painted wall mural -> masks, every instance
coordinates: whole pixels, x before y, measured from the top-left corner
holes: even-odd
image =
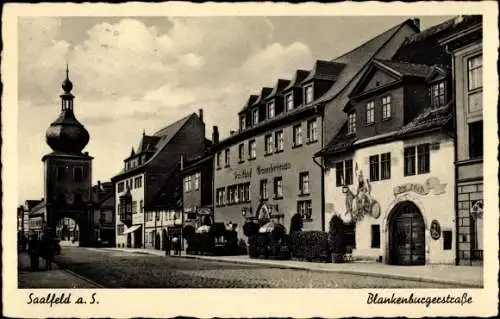
[[[357,182],[357,189],[353,190],[347,185],[343,185],[343,193],[345,194],[346,206],[346,214],[351,222],[357,222],[363,219],[365,215],[369,215],[376,219],[380,217],[381,211],[380,204],[371,196],[371,186],[369,180],[364,178],[362,170],[358,170],[356,162],[355,175]]]

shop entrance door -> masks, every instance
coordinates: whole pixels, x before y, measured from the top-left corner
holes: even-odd
[[[407,201],[399,204],[393,209],[392,220],[389,228],[390,234],[390,240],[389,244],[391,264],[402,265],[425,265],[425,226],[423,218],[417,206],[411,202]]]

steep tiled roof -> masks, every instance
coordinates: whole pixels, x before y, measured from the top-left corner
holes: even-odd
[[[426,78],[431,72],[431,67],[427,65],[404,62],[395,61],[389,60],[382,60],[374,59],[375,63],[378,63],[396,73],[401,76],[410,76]]]
[[[322,103],[330,101],[335,98],[338,102],[338,105],[346,105],[349,99],[348,95],[353,87],[357,82],[360,76],[361,72],[372,58],[377,57],[377,54],[387,41],[388,41],[402,28],[404,24],[409,23],[413,24],[412,20],[407,20],[402,23],[393,27],[370,40],[364,43],[360,46],[332,60],[334,62],[346,64],[345,66],[339,74],[333,86],[321,97],[317,101],[317,103]]]
[[[323,80],[334,81],[337,79],[338,75],[342,70],[346,64],[333,61],[329,61],[317,60],[314,67],[306,78],[301,82],[303,83],[314,79]]]
[[[282,90],[284,91],[288,90],[294,87],[300,87],[300,83],[302,83],[305,78],[309,76],[310,71],[300,69],[296,71],[294,76],[287,87],[286,87]]]
[[[26,200],[27,209],[30,210],[37,205],[43,201],[43,199],[39,199],[41,200]]]
[[[452,119],[452,110],[453,102],[449,102],[449,103],[443,106],[436,108],[426,108],[421,112],[411,121],[403,127],[398,131],[398,135],[402,135],[422,130],[425,130],[438,127],[442,127],[449,123]]]
[[[160,137],[158,136],[152,136],[146,135],[144,134],[138,148],[136,153],[141,153],[147,151],[154,151],[156,146],[156,145],[160,139]]]
[[[277,83],[276,84],[273,89],[269,95],[265,97],[265,99],[269,99],[274,97],[279,94],[290,84],[290,80],[282,79],[278,79]]]
[[[357,140],[356,134],[347,134],[347,120],[338,133],[324,148],[324,149],[317,153],[317,155],[321,155],[326,153],[331,154],[343,151],[347,149],[353,145]]]
[[[243,107],[238,114],[242,113],[243,112],[248,109],[251,105],[253,105],[255,101],[259,98],[259,95],[250,95],[247,101]]]
[[[33,206],[30,212],[35,213],[45,206],[45,204],[46,204],[44,199],[42,199],[37,205]]]
[[[133,169],[135,169],[146,166],[168,145],[171,140],[179,131],[191,117],[198,117],[197,113],[193,113],[163,128],[155,133],[152,137],[157,140],[155,152],[145,163],[137,167]],[[123,168],[115,177],[120,175],[126,171]]]

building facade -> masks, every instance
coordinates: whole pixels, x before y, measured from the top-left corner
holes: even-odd
[[[345,98],[359,78],[359,74],[372,58],[391,58],[407,37],[418,31],[418,27],[412,19],[396,26],[343,55],[330,61],[318,60],[310,71],[298,70],[291,80],[279,79],[272,88],[264,87],[258,95],[251,95],[238,115],[239,119],[239,130],[220,142],[214,138],[214,200],[215,220],[243,225],[247,218],[259,216],[263,209],[273,219],[288,229],[291,218],[295,213],[300,213],[303,219],[304,230],[323,230],[325,223],[323,192],[323,165],[314,156],[339,129],[343,123],[342,112],[337,101]],[[241,227],[237,227],[239,238],[245,238]]]
[[[29,210],[29,231],[30,235],[34,236],[38,236],[40,239],[47,226],[47,212],[45,202],[44,200],[41,200]]]
[[[483,107],[482,90],[483,86],[482,69],[482,21],[481,16],[456,17],[457,22],[464,24],[465,28],[446,37],[441,40],[441,45],[445,46],[453,58],[454,94],[456,105],[455,121],[456,131],[456,144],[457,208],[456,213],[457,225],[457,264],[469,264],[475,262],[482,262],[484,237],[483,228]]]
[[[166,233],[169,224],[181,224],[182,196],[181,189],[180,166],[181,158],[189,158],[203,154],[206,146],[205,131],[202,109],[199,114],[191,114],[171,124],[152,135],[148,135],[144,132],[137,150],[132,149],[131,153],[124,161],[124,169],[119,174],[112,178],[115,192],[116,236],[116,245],[120,247],[161,247],[160,235],[164,229]]]
[[[468,28],[463,20],[452,19],[408,38],[391,60],[373,60],[352,91],[344,108],[346,121],[340,132],[333,138],[322,152],[325,166],[325,205],[328,216],[339,215],[347,222],[352,233],[348,238],[348,243],[355,257],[372,259],[385,263],[407,265],[437,263],[454,264],[459,248],[455,204],[456,175],[453,165],[455,158],[455,132],[453,120],[455,106],[452,91],[451,58],[437,40]]]
[[[115,227],[116,222],[115,219],[115,199],[113,185],[111,182],[106,182],[102,183],[98,181],[97,185],[94,185],[92,190],[93,192],[95,208],[94,209],[95,232],[96,232],[95,236],[97,239],[97,245],[102,246],[115,247],[115,238],[116,240]]]

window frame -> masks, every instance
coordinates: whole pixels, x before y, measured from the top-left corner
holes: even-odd
[[[286,111],[291,111],[295,108],[294,101],[293,91],[288,93],[284,96],[285,102]],[[291,103],[291,107],[290,109],[290,105]]]
[[[391,119],[392,115],[392,99],[391,95],[385,95],[387,96],[383,96],[381,100],[382,106],[382,120],[387,120]]]
[[[371,227],[371,248],[373,249],[377,249],[381,248],[381,238],[380,225],[378,224],[372,224]]]
[[[314,92],[313,83],[311,83],[309,84],[304,86],[304,105],[309,105],[313,103],[314,101]],[[310,92],[310,101],[308,101],[308,90],[310,89],[309,94]]]
[[[297,201],[297,211],[304,221],[312,221],[312,200],[308,199],[306,200],[301,200]]]
[[[275,106],[276,108],[275,102],[274,100],[267,102],[267,108],[266,106],[267,112],[267,118],[270,119],[275,117]],[[272,113],[271,111],[272,109]]]
[[[354,112],[348,114],[348,135],[357,133],[356,132],[356,113]]]
[[[430,106],[436,108],[445,105],[447,101],[447,96],[446,91],[447,89],[446,80],[442,80],[438,81],[431,84],[429,89],[430,91]]]
[[[299,195],[310,195],[310,183],[309,172],[300,172],[299,175]]]
[[[387,180],[391,179],[391,164],[392,166],[391,159],[391,152],[388,152],[380,154],[380,180]]]
[[[274,177],[273,182],[273,198],[276,199],[282,199],[283,197],[283,178],[280,176],[276,176],[278,177]],[[280,190],[280,192],[277,191]]]
[[[252,121],[253,125],[255,125],[259,123],[259,110],[256,108],[252,110]]]
[[[307,143],[313,143],[318,141],[318,122],[316,117],[315,119],[307,121]]]
[[[381,155],[378,154],[369,156],[369,170],[370,182],[380,181],[380,156]]]
[[[240,163],[244,162],[245,156],[245,147],[244,143],[240,143],[238,146],[238,153],[239,163]]]
[[[284,149],[284,135],[283,130],[280,130],[275,132],[274,136],[275,152],[282,152]]]
[[[259,189],[260,199],[263,200],[268,200],[268,191],[267,187],[268,181],[267,179],[261,179],[259,183]]]
[[[264,145],[265,155],[270,155],[274,152],[273,147],[273,134],[266,134],[264,137]]]
[[[373,100],[367,102],[365,108],[365,117],[366,115],[365,121],[367,126],[372,125],[375,123],[375,103]],[[368,120],[371,119],[371,121]]]
[[[303,145],[302,130],[302,123],[294,125],[293,126],[292,131],[293,137],[292,141],[293,143],[293,147],[299,147]],[[300,139],[299,143],[298,143],[297,139]]]
[[[483,120],[478,120],[480,121],[475,121],[467,123],[468,135],[468,153],[469,159],[480,159],[484,157],[484,124]],[[473,138],[475,141],[474,135],[470,133],[474,132],[476,133],[479,131],[471,129],[471,126],[478,126],[481,128],[480,133],[481,131],[481,135],[475,136],[482,141],[480,142],[482,143],[473,143]],[[475,149],[474,145],[477,145]]]
[[[481,53],[471,56],[466,59],[467,81],[467,92],[471,92],[482,89],[483,87],[483,56],[482,51]],[[474,87],[471,87],[471,78],[472,72],[477,71],[475,70],[479,70],[479,85]],[[480,58],[481,64],[477,66],[472,67],[470,66],[470,62],[478,58]]]
[[[256,159],[256,141],[255,139],[248,141],[248,160],[252,160]]]
[[[74,167],[73,168],[73,181],[79,183],[84,181],[84,168],[81,166],[76,166]],[[80,172],[80,174],[77,174],[77,172]]]

